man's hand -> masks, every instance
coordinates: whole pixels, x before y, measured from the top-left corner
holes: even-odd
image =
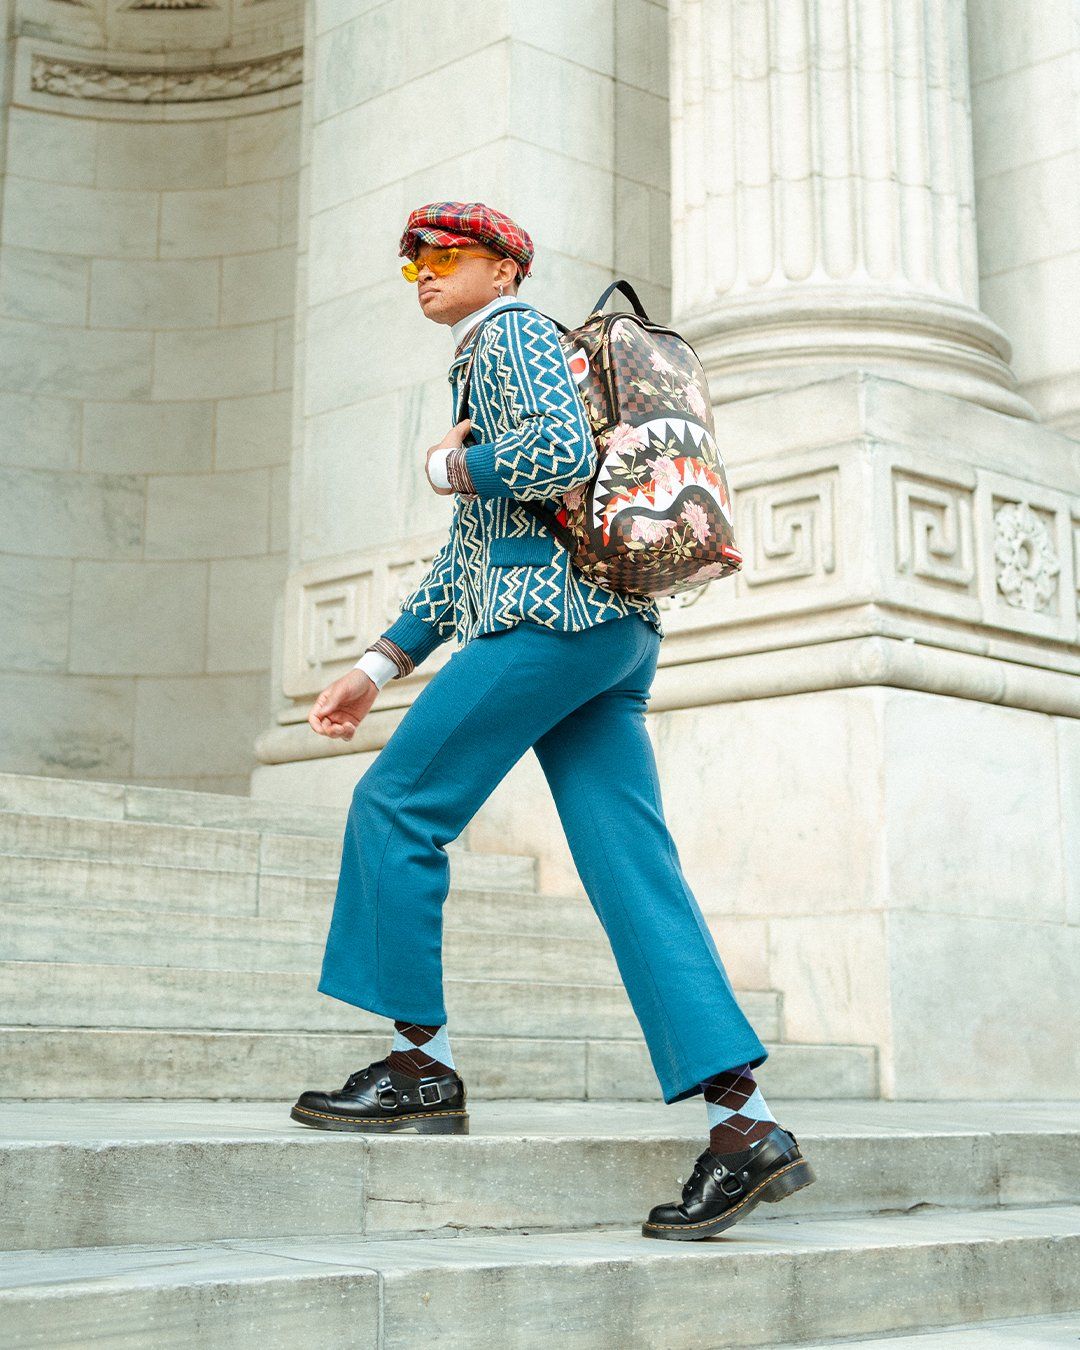
[[[429,483],[438,495],[452,495],[454,489],[436,486],[432,480],[429,469],[430,457],[437,451],[459,447],[471,428],[471,419],[466,418],[449,431],[440,443],[429,448],[426,453],[425,470]]]
[[[370,709],[379,691],[374,681],[363,670],[355,669],[333,682],[316,698],[307,721],[318,734],[351,741],[358,725]]]

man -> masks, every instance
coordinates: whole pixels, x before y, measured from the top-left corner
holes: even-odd
[[[399,246],[425,318],[450,326],[457,348],[449,375],[456,411],[473,342],[475,364],[467,413],[424,458],[432,490],[455,497],[451,534],[394,621],[350,671],[318,695],[308,720],[318,734],[350,740],[387,679],[405,676],[452,634],[459,648],[418,695],[353,793],[318,991],[395,1020],[389,1055],[352,1074],[341,1090],[302,1092],[290,1115],[315,1128],[368,1131],[413,1128],[422,1133],[466,1133],[466,1088],[453,1063],[442,986],[442,907],[450,884],[445,844],[455,839],[508,771],[531,746],[541,764],[583,884],[607,934],[667,1103],[701,1092],[707,1104],[709,1140],[678,1203],[653,1207],[641,1230],[653,1238],[701,1238],[722,1231],[763,1200],[777,1200],[815,1179],[793,1136],[777,1124],[751,1074],[768,1053],[739,1007],[710,933],[682,871],[664,816],[645,710],[664,632],[654,598],[618,594],[584,578],[564,545],[518,503],[557,498],[587,486],[598,464],[591,430],[553,320],[516,297],[531,268],[533,241],[515,221],[483,203],[435,202],[411,212]]]

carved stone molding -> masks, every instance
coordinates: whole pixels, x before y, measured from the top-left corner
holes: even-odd
[[[1075,598],[1078,616],[1080,614],[1080,519],[1073,518],[1072,523],[1074,587],[1076,592]]]
[[[976,590],[976,578],[971,491],[947,481],[928,479],[896,468],[893,475],[896,543],[896,564],[898,572],[970,593]]]
[[[700,601],[704,595],[708,593],[713,581],[708,579],[705,583],[693,589],[666,596],[657,597],[657,605],[661,612],[678,611],[692,606]]]
[[[825,581],[836,570],[836,479],[838,471],[836,467],[746,487],[739,494],[737,539],[746,559],[740,574],[750,588],[804,577]]]
[[[199,65],[185,69],[153,69],[140,65],[76,60],[34,52],[31,57],[30,86],[32,92],[87,101],[108,101],[142,105],[201,102],[245,98],[301,85],[303,77],[303,50],[299,48],[261,58],[229,63]]]
[[[371,572],[363,572],[354,576],[313,585],[305,590],[302,614],[303,632],[302,654],[305,664],[312,669],[320,669],[344,659],[359,659],[360,646],[367,628],[371,594]]]
[[[402,602],[423,580],[433,560],[434,553],[415,557],[399,565],[388,567],[388,583],[384,592],[384,602],[381,613],[384,626],[388,626],[400,616]]]
[[[369,550],[305,565],[288,577],[285,596],[285,627],[282,674],[283,691],[289,698],[306,700],[355,663],[366,648],[400,613],[401,602],[425,574],[444,537],[402,541],[391,548]],[[438,656],[432,658],[431,670],[438,664]]]
[[[124,7],[130,12],[149,11],[167,11],[173,13],[180,11],[190,11],[214,9],[219,8],[208,0],[135,0],[135,2]]]
[[[994,556],[997,564],[996,577],[998,588],[1010,605],[1033,612],[1057,612],[1057,579],[1061,567],[1052,536],[1043,517],[1024,501],[1003,503],[994,514],[995,529]]]

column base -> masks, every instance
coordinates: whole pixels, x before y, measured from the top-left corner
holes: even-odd
[[[1003,331],[981,311],[941,296],[871,289],[861,286],[802,286],[797,292],[760,292],[745,298],[728,298],[704,311],[675,314],[671,322],[694,346],[707,373],[714,403],[723,404],[860,370],[888,379],[907,381],[918,388],[960,398],[999,413],[1035,420],[1035,410],[1017,391],[1017,382],[1009,364],[1012,346]]]

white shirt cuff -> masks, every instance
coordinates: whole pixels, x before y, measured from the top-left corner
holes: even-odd
[[[397,673],[397,667],[391,659],[383,653],[378,651],[366,651],[353,668],[363,670],[376,684],[380,688]]]
[[[451,448],[444,448],[431,455],[428,461],[428,476],[433,485],[442,488],[450,488],[450,483],[446,467],[446,462]]]

